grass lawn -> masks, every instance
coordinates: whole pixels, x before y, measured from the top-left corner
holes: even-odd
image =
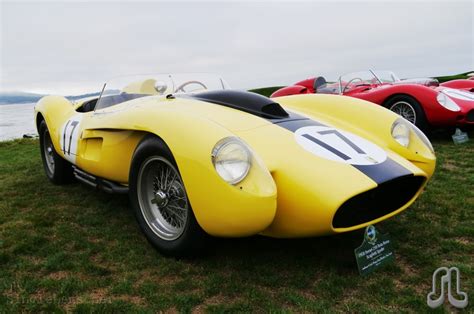
[[[254,89],[248,90],[251,92],[252,92],[263,95],[263,96],[270,97],[271,94],[281,88],[286,87],[284,86],[273,86],[271,87],[266,87]]]
[[[422,196],[411,208],[390,220],[377,225],[380,231],[390,233],[395,247],[396,263],[365,277],[358,276],[353,250],[362,243],[361,231],[337,236],[311,239],[279,240],[261,237],[216,240],[209,255],[193,260],[178,260],[163,257],[148,244],[135,222],[126,196],[112,196],[79,184],[56,186],[50,184],[43,172],[37,140],[22,140],[0,143],[0,312],[25,311],[74,311],[79,312],[102,311],[177,311],[214,312],[237,311],[294,311],[343,312],[390,311],[427,312],[426,297],[431,288],[431,274],[439,266],[458,266],[461,272],[462,290],[468,292],[470,299],[469,311],[474,309],[474,139],[467,144],[456,146],[445,135],[433,141],[438,157],[437,172]],[[444,312],[455,309],[445,304]]]
[[[474,73],[474,71],[471,71],[467,72],[459,74],[449,76],[445,76],[435,77],[440,83],[444,82],[457,79],[466,79],[468,78],[467,74]]]

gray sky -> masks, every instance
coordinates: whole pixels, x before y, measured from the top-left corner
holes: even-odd
[[[1,22],[1,64],[0,91],[18,90],[70,94],[99,90],[102,82],[118,75],[177,72],[219,72],[235,89],[290,84],[310,76],[321,75],[333,80],[340,74],[370,68],[395,71],[401,77],[447,75],[474,70],[474,1],[403,1],[297,2],[123,2],[6,2],[1,0]]]

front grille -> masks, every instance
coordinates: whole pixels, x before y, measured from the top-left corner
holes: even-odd
[[[380,184],[375,188],[355,196],[345,202],[337,211],[333,219],[333,228],[346,228],[365,223],[386,215],[400,208],[412,199],[423,184],[425,178],[420,176],[407,175]]]
[[[466,116],[466,120],[469,122],[474,122],[474,109],[473,109],[469,111]]]

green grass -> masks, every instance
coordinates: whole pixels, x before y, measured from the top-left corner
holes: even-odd
[[[467,74],[474,73],[474,71],[471,71],[467,72],[459,74],[448,76],[446,76],[434,77],[441,83],[452,80],[461,79],[466,79],[468,78]]]
[[[445,135],[434,142],[438,158],[436,174],[419,200],[402,214],[377,225],[381,231],[390,233],[395,247],[397,262],[366,277],[358,276],[353,251],[362,241],[362,232],[313,239],[279,240],[260,237],[215,240],[210,254],[194,260],[178,260],[163,257],[149,245],[139,230],[125,196],[112,196],[79,184],[57,186],[50,184],[43,173],[37,140],[21,140],[0,143],[0,312],[37,311],[113,312],[145,311],[216,312],[294,312],[383,312],[427,312],[426,295],[430,291],[432,271],[441,266],[457,266],[461,269],[462,289],[470,294],[471,304],[467,310],[474,310],[474,141],[457,147]],[[453,311],[446,304],[443,311]]]
[[[252,92],[268,97],[270,97],[271,94],[277,90],[285,86],[275,86],[273,87],[268,87],[253,89],[252,89],[248,91]]]

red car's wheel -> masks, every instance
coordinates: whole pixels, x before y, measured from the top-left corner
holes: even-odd
[[[401,116],[418,127],[423,130],[427,130],[427,124],[425,114],[420,104],[413,98],[409,96],[405,95],[400,95],[393,97],[386,102],[385,107]]]

